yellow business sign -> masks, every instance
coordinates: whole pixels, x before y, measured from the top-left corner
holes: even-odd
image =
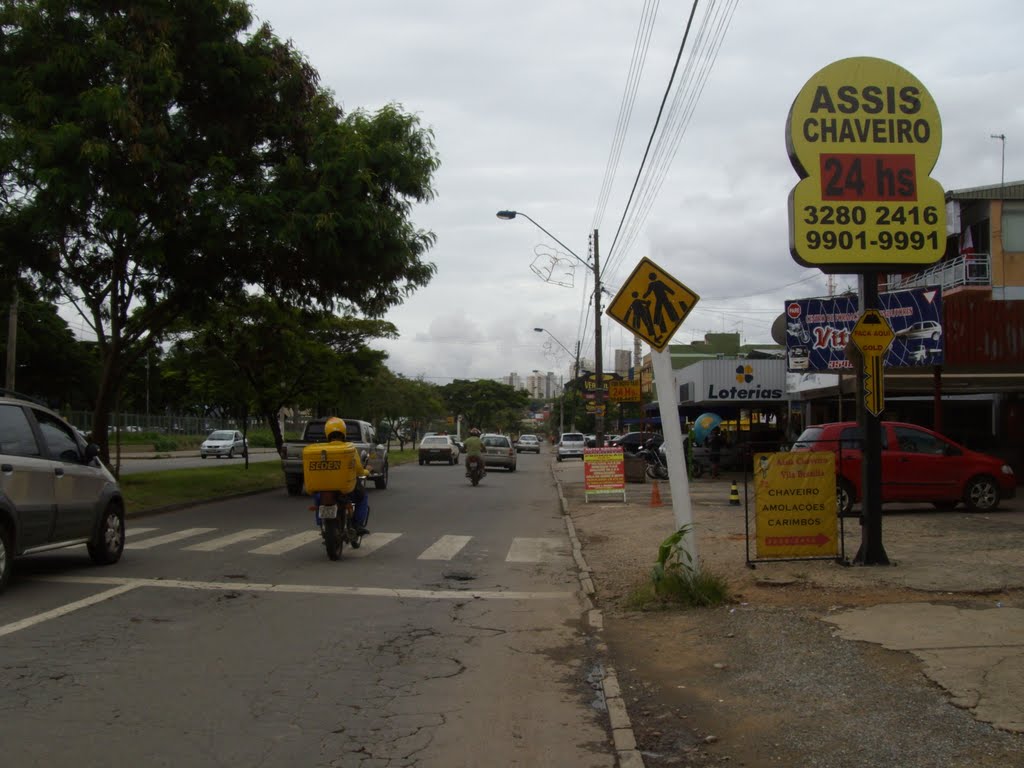
[[[827,272],[852,272],[899,267],[918,267],[936,262],[943,256],[946,243],[944,190],[930,175],[941,148],[941,124],[936,104],[921,82],[907,70],[887,60],[867,57],[838,60],[819,71],[805,84],[790,107],[785,136],[791,163],[802,179],[789,195],[790,252],[798,263]]]
[[[759,558],[789,558],[838,556],[838,526],[835,457],[832,451],[795,451],[780,453],[759,453],[754,456],[754,479],[756,518],[756,550]]]
[[[641,402],[641,390],[639,382],[623,381],[609,381],[607,387],[609,400],[620,402]]]
[[[875,416],[879,416],[884,408],[884,356],[895,337],[893,330],[884,316],[877,309],[867,309],[862,313],[851,332],[850,339],[860,352],[863,381],[863,395],[865,408]]]
[[[699,299],[697,295],[645,256],[640,262],[606,309],[607,314],[635,334],[647,341],[653,349],[660,352],[664,349]]]

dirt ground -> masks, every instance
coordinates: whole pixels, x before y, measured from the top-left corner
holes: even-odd
[[[1019,547],[1024,530],[1019,511],[984,519],[961,512],[939,514],[929,507],[886,513],[884,529],[891,566],[847,567],[832,561],[771,562],[749,567],[744,507],[729,505],[729,481],[695,482],[691,490],[698,556],[704,567],[728,580],[733,601],[719,608],[638,610],[631,599],[639,586],[647,581],[660,544],[676,528],[670,501],[664,491],[662,507],[636,504],[652,492],[650,485],[630,489],[630,504],[610,502],[570,505],[573,522],[596,587],[595,601],[604,613],[604,634],[646,766],[902,766],[1024,766],[1024,739],[976,722],[969,713],[951,705],[943,690],[923,677],[919,663],[911,654],[888,651],[874,644],[843,641],[822,617],[848,608],[915,601],[942,602],[963,607],[1024,606],[1024,590],[1006,588],[1004,579],[978,577],[977,587],[963,592],[943,583],[943,572],[970,568],[971,558],[1007,558],[1001,547],[979,542],[1000,539],[1007,525],[1012,526],[1012,547]],[[845,520],[846,554],[851,561],[861,540],[858,520]],[[923,723],[940,737],[920,737]]]

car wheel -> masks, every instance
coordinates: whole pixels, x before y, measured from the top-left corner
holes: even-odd
[[[419,465],[422,466],[426,463],[425,462],[423,459],[419,459]]]
[[[374,479],[375,488],[381,490],[386,489],[388,485],[389,471],[389,465],[385,463],[382,474],[380,477]]]
[[[561,455],[557,455],[556,459],[558,463],[559,462],[562,462],[563,459]]]
[[[997,508],[1001,499],[1001,495],[998,485],[994,479],[988,476],[982,476],[973,479],[968,483],[965,494],[965,499],[969,510],[973,512],[987,512]]]
[[[117,562],[122,555],[125,539],[124,511],[120,503],[112,501],[108,505],[103,514],[93,538],[87,545],[88,554],[95,565],[109,565]]]
[[[516,470],[516,464],[514,463],[510,466],[509,470],[512,472],[515,472]]]
[[[230,459],[234,458],[234,447],[230,448],[228,453],[226,458]]]
[[[302,480],[298,479],[296,480],[286,476],[286,483],[287,491],[290,496],[295,496],[300,494],[302,489]]]
[[[201,459],[205,460],[207,457],[207,455],[205,454],[201,454]]]
[[[839,516],[844,517],[852,516],[852,510],[855,499],[855,492],[853,487],[849,482],[844,479],[840,478],[837,483],[837,508]]]
[[[9,531],[6,526],[0,525],[0,593],[4,590],[9,582],[13,566],[13,558],[14,554],[11,545],[11,536]]]

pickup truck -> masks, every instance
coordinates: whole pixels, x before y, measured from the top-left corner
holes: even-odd
[[[374,428],[367,422],[355,419],[343,418],[347,430],[346,440],[356,445],[363,465],[369,470],[368,480],[372,480],[377,489],[387,488],[389,469],[387,448],[377,443]],[[325,418],[310,420],[305,427],[301,442],[286,442],[281,447],[282,464],[288,495],[299,495],[303,489],[302,451],[305,446],[314,443],[322,443],[327,440],[324,432]]]

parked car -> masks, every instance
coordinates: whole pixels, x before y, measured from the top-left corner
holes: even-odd
[[[1016,479],[1012,468],[1002,460],[961,446],[943,435],[921,426],[897,422],[881,422],[881,502],[929,502],[939,509],[952,509],[962,501],[971,511],[982,512],[995,509],[1002,500],[1016,495]],[[862,498],[863,431],[856,422],[838,422],[807,427],[792,446],[791,451],[830,450],[836,453],[838,507],[842,515],[850,514],[853,504]]]
[[[933,320],[915,322],[907,327],[896,332],[895,337],[905,339],[920,339],[925,340],[938,341],[942,334],[942,328],[940,322]]]
[[[9,583],[14,557],[85,544],[90,557],[95,564],[112,564],[120,559],[124,545],[124,501],[117,481],[98,458],[99,447],[83,440],[72,426],[48,408],[18,397],[0,396],[0,462],[4,466],[0,476],[0,591]]]
[[[664,441],[663,435],[650,432],[629,432],[608,441],[608,445],[612,447],[622,447],[624,452],[635,454],[640,447],[645,444],[647,440],[653,439],[655,448],[659,448]]]
[[[530,434],[525,434],[520,436],[515,446],[516,452],[518,453],[531,451],[538,454],[540,453],[540,441],[536,435]]]
[[[236,430],[215,430],[209,434],[207,438],[200,446],[200,457],[205,460],[208,456],[224,456],[230,459],[237,454],[243,456],[247,455],[247,442],[240,432]]]
[[[484,451],[484,457],[485,467],[502,467],[513,473],[516,469],[516,452],[509,437],[505,435],[495,434],[484,434],[481,438]]]
[[[443,461],[451,465],[456,463],[458,456],[458,449],[449,436],[436,434],[423,438],[419,446],[418,455],[419,464],[422,465],[437,461]]]
[[[556,448],[556,460],[560,462],[568,458],[577,458],[582,459],[584,455],[585,441],[585,437],[582,433],[574,432],[571,432],[562,434]]]

